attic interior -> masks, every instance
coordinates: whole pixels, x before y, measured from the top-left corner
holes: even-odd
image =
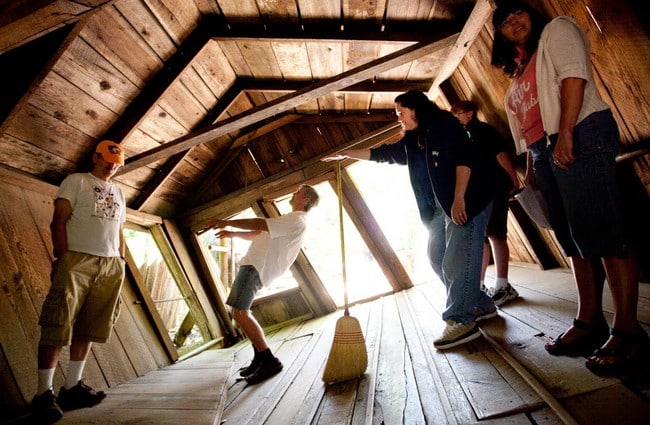
[[[219,242],[200,232],[206,218],[239,215],[270,217],[286,212],[286,198],[302,183],[317,185],[328,206],[317,212],[318,232],[274,293],[261,294],[252,310],[265,328],[276,329],[308,319],[325,317],[341,306],[338,246],[335,207],[338,200],[333,165],[320,159],[348,147],[371,147],[400,139],[392,100],[408,89],[421,90],[445,110],[458,99],[473,99],[481,106],[479,116],[510,138],[502,100],[510,81],[489,65],[494,0],[350,0],[319,2],[304,0],[89,0],[85,1],[45,0],[36,2],[8,1],[0,5],[0,56],[2,101],[0,105],[0,170],[2,209],[3,290],[0,367],[4,392],[1,404],[13,415],[23,414],[34,392],[38,317],[48,286],[52,253],[49,231],[55,187],[71,172],[86,171],[94,144],[107,138],[121,143],[127,153],[126,164],[115,178],[127,197],[130,246],[121,320],[112,343],[94,348],[88,379],[94,386],[108,389],[189,358],[192,353],[215,347],[227,349],[241,343],[241,332],[233,326],[224,302],[241,247]],[[585,27],[592,42],[592,58],[600,95],[611,105],[621,133],[620,181],[629,220],[638,223],[637,241],[644,283],[650,275],[650,163],[650,79],[647,13],[638,2],[531,0],[530,4],[550,17],[569,14]],[[428,264],[422,267],[419,223],[404,170],[344,161],[343,195],[351,261],[359,265],[371,258],[372,267],[358,271],[377,283],[372,294],[359,294],[354,303],[408,290],[427,280]],[[570,267],[550,231],[538,228],[515,203],[511,207],[508,226],[511,261],[547,270]],[[521,156],[515,159],[522,179],[525,165]],[[59,365],[56,380],[62,381],[66,364]],[[403,229],[385,223],[408,221]]]

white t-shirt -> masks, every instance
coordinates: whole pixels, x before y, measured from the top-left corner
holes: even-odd
[[[253,265],[258,272],[263,286],[268,286],[285,272],[295,260],[303,244],[307,227],[307,216],[305,211],[295,211],[279,217],[266,219],[269,231],[260,233],[252,242],[246,254],[239,263],[243,265]]]
[[[61,198],[66,199],[70,202],[72,209],[72,215],[66,224],[67,244],[69,250],[105,257],[114,257],[120,255],[120,225],[126,221],[126,205],[124,196],[119,186],[112,182],[107,182],[96,177],[89,173],[74,173],[65,178],[58,190],[54,200]]]

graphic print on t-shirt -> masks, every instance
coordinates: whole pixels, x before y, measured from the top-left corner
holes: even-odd
[[[98,185],[94,185],[95,204],[93,216],[111,220],[118,220],[120,216],[120,211],[121,205],[117,202],[111,186],[105,188]]]

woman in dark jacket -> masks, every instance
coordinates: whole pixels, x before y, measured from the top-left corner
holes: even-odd
[[[490,297],[480,291],[480,273],[485,230],[491,207],[491,187],[487,184],[483,162],[476,156],[465,131],[452,114],[439,108],[420,91],[409,91],[398,96],[395,100],[395,110],[404,131],[404,136],[399,142],[370,149],[357,149],[347,150],[324,160],[350,158],[408,165],[411,182],[422,220],[429,230],[428,252],[431,265],[447,288],[447,304],[442,316],[447,325],[441,337],[434,341],[434,346],[439,349],[451,348],[479,337],[480,333],[475,321],[496,316],[496,308]]]

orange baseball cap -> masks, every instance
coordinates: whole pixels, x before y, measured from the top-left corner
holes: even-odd
[[[122,147],[117,143],[109,140],[104,140],[97,145],[95,152],[101,154],[102,158],[107,162],[112,163],[119,163],[120,165],[124,165],[124,151]]]

